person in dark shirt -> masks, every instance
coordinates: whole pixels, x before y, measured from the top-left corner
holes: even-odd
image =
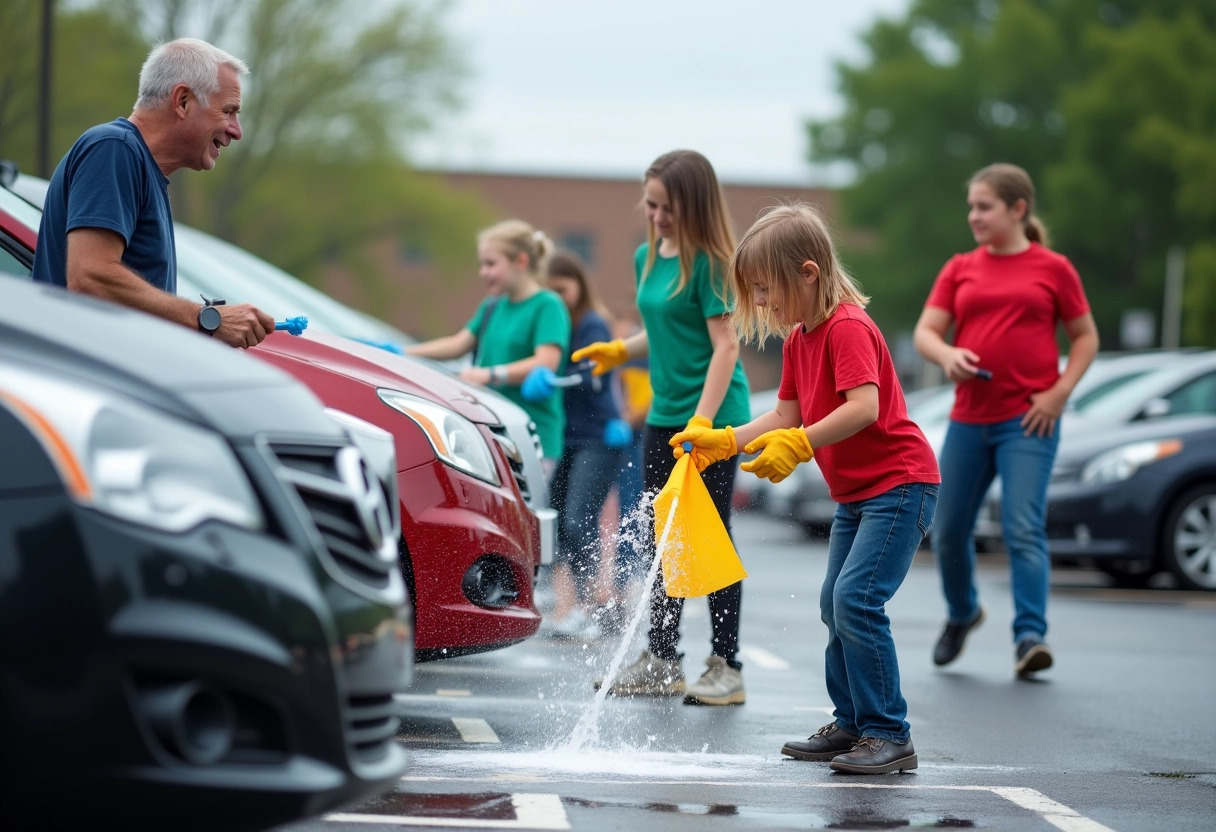
[[[554,622],[549,635],[566,639],[593,638],[601,634],[601,625],[596,619],[597,585],[601,556],[600,515],[620,469],[625,449],[632,439],[632,430],[620,417],[611,376],[595,376],[589,366],[579,373],[579,384],[563,391],[566,417],[563,450],[550,485],[551,504],[559,513],[557,559],[553,575],[555,596]],[[581,261],[569,252],[556,252],[547,262],[547,285],[565,301],[572,321],[571,351],[609,337],[610,329],[590,287]]]
[[[109,300],[200,330],[232,346],[246,348],[261,342],[274,327],[274,319],[250,304],[198,303],[176,295],[176,254],[168,188],[170,175],[178,169],[211,170],[225,147],[240,138],[241,76],[249,72],[244,62],[202,40],[183,38],[158,45],[145,61],[140,75],[138,96],[132,115],[88,129],[61,160],[50,180],[35,256],[33,279]]]

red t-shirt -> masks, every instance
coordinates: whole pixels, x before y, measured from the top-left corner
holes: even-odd
[[[777,396],[786,400],[798,400],[804,426],[817,422],[846,402],[843,392],[873,382],[879,390],[879,413],[876,421],[849,438],[814,450],[814,459],[819,465],[834,500],[845,503],[871,498],[904,483],[941,483],[935,454],[917,425],[908,418],[904,397],[886,343],[876,325],[859,306],[842,303],[829,319],[808,332],[800,326],[784,341],[782,377]]]
[[[963,423],[988,424],[1006,421],[1024,414],[1031,406],[1029,395],[1049,389],[1059,378],[1059,356],[1056,334],[1059,321],[1071,321],[1090,310],[1078,273],[1066,257],[1033,242],[1026,251],[1012,255],[993,255],[984,247],[950,258],[939,274],[925,305],[946,310],[954,319],[954,345],[972,350],[979,358],[978,365],[993,372],[992,380],[976,379],[958,383],[951,418]]]

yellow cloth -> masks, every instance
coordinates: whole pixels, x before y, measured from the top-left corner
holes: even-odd
[[[630,412],[643,415],[649,410],[653,395],[648,368],[641,367],[621,366],[618,371],[624,402]]]
[[[656,541],[662,560],[665,590],[669,597],[698,597],[710,594],[740,581],[747,575],[710,495],[695,467],[690,462],[691,455],[686,455],[677,461],[668,481],[654,500]]]
[[[776,483],[783,481],[799,463],[811,461],[814,453],[803,427],[794,427],[775,430],[763,434],[745,446],[746,453],[754,453],[759,449],[760,455],[753,460],[741,464],[739,468]]]

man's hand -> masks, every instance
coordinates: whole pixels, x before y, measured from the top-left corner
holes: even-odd
[[[761,435],[745,446],[745,451],[750,454],[760,450],[760,455],[755,459],[741,464],[740,468],[777,484],[788,476],[798,464],[810,461],[813,457],[814,453],[803,427],[792,427],[770,431]]]
[[[570,358],[571,362],[575,364],[588,360],[594,362],[593,374],[598,376],[606,373],[627,361],[629,357],[627,349],[623,339],[617,339],[610,342],[596,342],[580,349],[573,353]]]
[[[275,323],[272,317],[251,304],[214,306],[220,312],[221,318],[220,327],[214,332],[214,337],[231,346],[246,349],[262,342],[270,331],[274,331]]]
[[[733,429],[730,425],[723,429],[713,429],[711,421],[705,417],[694,415],[684,430],[674,435],[669,443],[673,448],[674,456],[678,459],[684,455],[683,443],[690,442],[693,446],[691,453],[693,462],[699,472],[715,462],[729,458],[737,454],[738,450]]]

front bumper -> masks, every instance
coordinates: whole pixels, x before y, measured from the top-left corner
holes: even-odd
[[[1143,483],[1134,478],[1120,482],[1096,485],[1083,485],[1077,482],[1054,483],[1049,489],[1047,525],[1048,545],[1053,558],[1121,558],[1142,559],[1154,557],[1159,515],[1151,489],[1146,491]]]
[[[391,787],[404,770],[405,754],[393,738],[397,724],[391,698],[412,681],[412,633],[399,575],[383,590],[353,591],[283,538],[209,522],[184,535],[147,530],[74,505],[63,496],[36,495],[3,503],[5,516],[22,518],[13,535],[0,541],[0,557],[20,566],[0,588],[17,602],[0,605],[0,631],[21,636],[1,642],[0,695],[5,704],[0,776],[4,828],[47,825],[54,813],[87,812],[90,823],[109,817],[164,828],[262,828],[341,805]],[[186,709],[166,715],[163,693],[201,688],[220,703],[232,740],[212,761],[197,753],[200,737],[214,736],[215,721],[191,719]],[[74,793],[71,801],[61,799],[65,786]]]
[[[456,470],[437,460],[400,473],[402,532],[401,563],[415,604],[417,660],[425,661],[496,649],[524,640],[538,632],[541,618],[533,601],[533,579],[540,557],[536,518],[508,484],[496,486]]]

